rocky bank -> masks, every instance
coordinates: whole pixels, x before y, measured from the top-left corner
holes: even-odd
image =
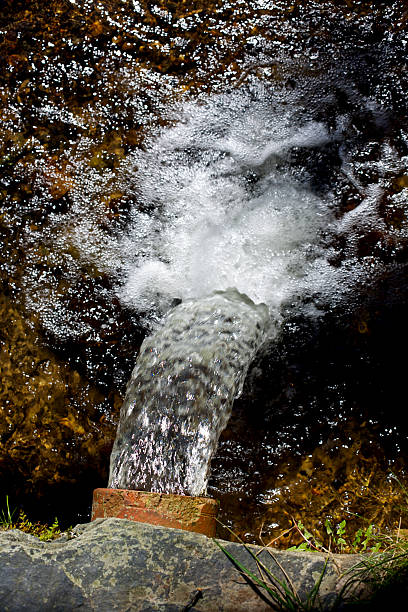
[[[0,610],[9,612],[62,611],[162,611],[171,612],[191,610],[204,611],[262,611],[271,609],[263,594],[250,583],[211,539],[199,534],[118,519],[99,519],[91,523],[77,526],[71,533],[51,542],[44,542],[17,530],[0,533]],[[326,557],[318,553],[273,551],[273,558],[258,547],[252,548],[278,577],[283,578],[281,567],[289,576],[300,597],[306,597],[323,571]],[[330,609],[345,580],[340,576],[357,561],[353,555],[333,555],[328,562],[319,594],[322,609]],[[225,549],[248,568],[257,573],[252,557],[239,543],[223,542]]]

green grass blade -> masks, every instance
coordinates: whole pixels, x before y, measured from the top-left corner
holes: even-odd
[[[11,511],[10,509],[9,502],[9,498],[7,494],[6,497],[6,511],[2,510],[0,514],[0,524],[4,527],[11,527],[13,524],[13,517],[16,511],[16,509],[15,509]]]
[[[242,545],[254,560],[257,563],[258,569],[263,568],[263,570],[268,576],[272,583],[274,588],[278,590],[279,586],[282,592],[283,590],[282,596],[285,595],[286,599],[292,602],[296,602],[296,606],[299,606],[300,601],[294,588],[284,569],[280,565],[270,551],[268,550],[274,561],[281,570],[292,590],[289,589],[287,584],[286,584],[275,576],[259,559],[257,555],[255,555],[245,542],[227,526],[217,519],[217,522],[229,531]],[[298,609],[298,607],[294,607],[293,609]]]
[[[326,572],[329,558],[327,557],[324,564],[322,571],[318,579],[309,593],[307,598],[307,602],[309,606],[314,604],[318,595],[322,581]]]
[[[249,577],[256,584],[267,591],[270,596],[278,603],[287,607],[287,603],[279,592],[267,585],[265,581],[258,578],[252,571],[247,568],[238,560],[216,540],[214,538],[214,541],[221,550],[240,570],[244,575]],[[291,609],[296,610],[294,607]]]

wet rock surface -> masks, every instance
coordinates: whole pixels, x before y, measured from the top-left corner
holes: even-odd
[[[212,540],[200,535],[116,519],[101,519],[90,524],[77,526],[69,539],[43,543],[29,535],[15,531],[0,533],[0,608],[8,612],[73,610],[126,611],[172,611],[193,610],[233,612],[271,609],[254,587],[250,585]],[[277,560],[291,578],[300,598],[306,598],[323,571],[325,560],[324,555],[298,552],[274,552]],[[328,564],[320,590],[320,600],[324,609],[328,609],[342,584],[339,575],[357,562],[353,555],[336,556]],[[223,542],[226,548],[236,559],[256,573],[253,561],[241,545]],[[284,577],[277,564],[266,554],[262,553],[260,557],[269,566],[273,564],[273,572],[280,578]]]

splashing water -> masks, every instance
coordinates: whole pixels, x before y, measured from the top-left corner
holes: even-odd
[[[111,459],[110,487],[197,494],[206,492],[210,460],[215,450],[220,433],[226,426],[234,399],[240,392],[248,367],[260,345],[279,319],[279,308],[323,252],[317,238],[328,225],[331,211],[318,197],[277,170],[277,163],[292,146],[320,146],[330,138],[322,125],[310,122],[300,130],[283,115],[261,130],[260,124],[268,125],[267,116],[239,114],[233,118],[231,129],[225,134],[225,106],[211,127],[205,127],[206,113],[187,108],[188,119],[155,140],[147,154],[128,161],[130,174],[134,163],[138,168],[138,197],[146,208],[154,203],[155,215],[134,210],[132,227],[121,244],[128,256],[120,292],[123,300],[148,312],[159,303],[163,311],[174,298],[186,300],[166,317],[164,325],[145,341],[129,386]],[[268,303],[258,306],[238,292],[248,293],[252,299]]]
[[[112,233],[99,228],[94,195],[105,190],[109,178],[80,168],[81,178],[72,194],[74,205],[69,215],[55,215],[54,242],[62,252],[74,249],[83,259],[116,278],[115,294],[155,331],[144,344],[127,392],[111,463],[110,486],[197,494],[205,491],[210,460],[249,365],[263,339],[274,334],[282,319],[282,306],[292,302],[307,316],[319,316],[318,300],[302,300],[310,294],[331,305],[356,293],[356,287],[381,272],[384,266],[380,258],[358,256],[362,236],[369,231],[386,233],[389,245],[396,244],[407,232],[406,223],[388,227],[377,213],[382,194],[381,177],[405,164],[384,141],[377,163],[377,176],[372,183],[359,184],[352,173],[362,167],[354,163],[344,143],[351,118],[340,116],[334,128],[312,118],[293,101],[274,99],[256,87],[249,95],[241,91],[185,105],[176,116],[178,123],[154,134],[144,149],[128,155],[118,170],[117,187],[122,193],[134,193],[134,203],[126,229]],[[330,147],[337,151],[333,167],[333,190],[314,191],[306,160],[308,155],[317,157]],[[38,315],[59,334],[73,335],[82,325],[61,315],[55,322],[59,300],[42,298]],[[359,193],[360,204],[336,217],[335,186],[346,178]],[[27,303],[42,287],[35,277],[28,279]],[[335,266],[335,236],[343,239],[341,257]],[[176,299],[183,303],[160,322]],[[401,208],[404,198],[393,195],[393,207]],[[291,159],[301,150],[303,156],[295,167]]]
[[[311,192],[310,188],[289,176],[286,168],[279,168],[291,149],[300,146],[313,147],[329,142],[331,138],[322,124],[309,121],[304,126],[293,122],[293,113],[275,108],[275,115],[266,105],[254,102],[248,108],[248,101],[241,96],[220,97],[201,106],[192,104],[184,107],[182,119],[174,128],[166,130],[150,143],[148,151],[127,160],[127,169],[130,176],[137,167],[137,197],[142,206],[133,211],[132,223],[120,244],[120,251],[127,254],[119,292],[123,301],[142,311],[166,309],[174,298],[184,299],[203,296],[214,290],[224,290],[231,286],[248,295],[256,302],[265,302],[277,318],[281,302],[298,289],[300,279],[308,273],[313,262],[328,256],[321,244],[322,232],[327,232],[332,220],[331,207]],[[154,207],[154,213],[144,212],[148,207]]]
[[[171,311],[159,329],[143,342],[137,364],[132,375],[121,411],[118,433],[112,453],[109,486],[115,488],[135,488],[160,492],[199,495],[206,491],[210,460],[215,450],[220,433],[225,427],[230,415],[233,399],[240,394],[248,367],[264,337],[269,320],[267,307],[262,304],[257,306],[246,296],[232,289],[216,293],[199,300],[188,300]]]
[[[358,258],[358,242],[368,232],[381,232],[388,237],[379,248],[391,247],[396,254],[407,234],[406,220],[403,214],[405,191],[391,197],[393,214],[402,218],[401,224],[386,224],[378,213],[387,177],[403,172],[408,162],[385,140],[375,153],[377,159],[363,164],[359,159],[369,157],[374,144],[352,144],[353,116],[339,115],[330,129],[325,122],[315,120],[292,93],[272,91],[258,85],[250,90],[215,96],[187,104],[173,112],[175,125],[154,133],[143,150],[129,153],[118,168],[116,178],[108,171],[101,174],[81,162],[76,169],[76,180],[71,195],[73,204],[69,212],[50,215],[48,228],[41,234],[27,236],[27,246],[37,253],[41,243],[51,246],[53,268],[48,272],[33,265],[29,266],[24,280],[26,306],[37,313],[44,327],[56,337],[69,338],[88,334],[86,317],[67,309],[55,286],[52,269],[66,269],[67,281],[73,285],[81,273],[81,266],[91,266],[115,279],[115,295],[149,326],[158,321],[177,299],[197,298],[233,286],[256,302],[266,303],[274,320],[279,320],[283,302],[309,294],[321,294],[329,304],[350,298],[358,283],[363,283],[383,268],[380,258]],[[113,189],[133,199],[127,225],[114,232],[100,224],[107,207],[101,195]],[[320,164],[322,159],[331,178],[330,188],[316,192],[309,162]],[[344,183],[359,191],[359,202],[337,215]],[[359,100],[374,117],[380,114],[372,100]],[[339,266],[330,263],[337,256],[336,235],[343,243]],[[325,153],[331,149],[336,153],[330,157]]]

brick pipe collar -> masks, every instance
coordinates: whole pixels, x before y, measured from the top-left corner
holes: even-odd
[[[120,489],[99,488],[94,490],[91,521],[100,518],[121,518],[129,520],[201,533],[209,537],[214,537],[216,528],[216,517],[218,512],[219,504],[216,500],[206,497],[197,497]]]

